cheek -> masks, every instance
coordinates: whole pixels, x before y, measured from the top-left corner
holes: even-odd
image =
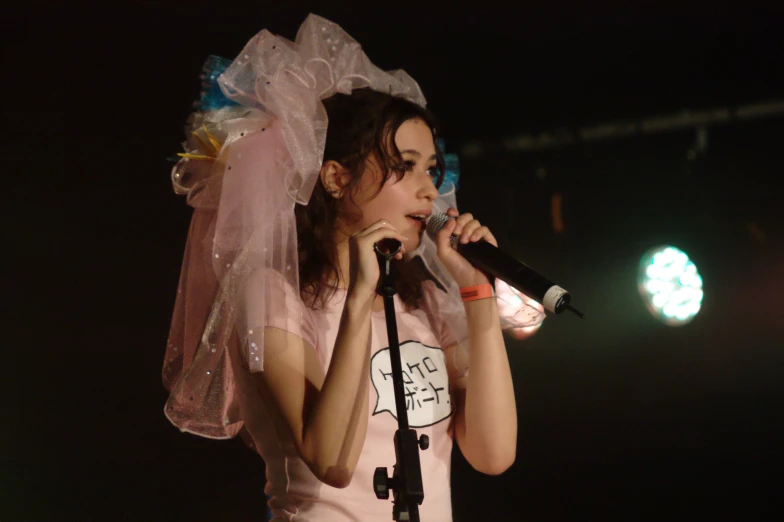
[[[365,214],[369,217],[375,217],[378,219],[394,219],[399,212],[405,207],[396,187],[392,186],[388,183],[374,198],[366,200],[361,206]]]
[[[375,199],[374,200],[366,201],[358,205],[359,209],[362,214],[362,219],[369,224],[384,218],[383,205],[379,205],[379,201]]]
[[[397,227],[407,228],[409,224],[405,219],[404,212],[412,207],[410,187],[406,186],[405,179],[396,182],[394,178],[390,178],[378,192],[378,185],[362,184],[361,189],[354,197],[360,220],[356,225],[360,230],[380,220],[389,220]],[[418,245],[419,238],[409,238],[415,241],[414,249]],[[407,244],[407,250],[413,250],[412,246]]]
[[[407,204],[410,205],[410,193],[405,183],[403,182],[395,182],[391,179],[384,187],[379,195],[378,200],[380,204],[387,208],[397,210],[401,210],[405,209]]]

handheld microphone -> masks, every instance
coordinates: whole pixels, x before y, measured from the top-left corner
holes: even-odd
[[[548,310],[559,315],[565,309],[569,310],[582,318],[586,317],[570,305],[571,297],[570,293],[539,274],[523,263],[484,240],[463,244],[458,242],[459,237],[453,235],[451,239],[452,246],[475,267],[501,280],[539,302]],[[433,213],[427,222],[426,229],[429,236],[434,240],[437,233],[451,218],[443,213]]]

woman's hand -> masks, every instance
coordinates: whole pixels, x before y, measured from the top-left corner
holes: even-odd
[[[441,261],[461,288],[482,284],[490,282],[488,275],[473,266],[450,245],[451,236],[459,236],[458,241],[464,244],[483,240],[497,247],[497,241],[487,227],[482,225],[468,213],[460,215],[456,209],[450,208],[447,212],[448,216],[456,218],[448,221],[439,231],[436,236],[437,254]]]
[[[377,286],[380,273],[378,258],[373,245],[384,239],[396,239],[402,243],[409,239],[400,234],[398,230],[386,221],[382,220],[373,224],[349,238],[349,258],[350,259],[348,293],[363,298],[371,298],[375,296]],[[402,259],[405,252],[405,247],[401,245],[401,251],[395,255],[395,259]]]

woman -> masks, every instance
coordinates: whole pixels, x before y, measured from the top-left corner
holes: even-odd
[[[230,117],[216,118],[212,134],[203,127],[216,155],[209,174],[199,178],[197,194],[210,203],[195,212],[188,244],[211,247],[212,272],[197,261],[204,258],[190,249],[186,256],[164,374],[173,392],[165,413],[182,430],[219,438],[241,434],[267,463],[267,494],[275,520],[389,520],[390,502],[376,499],[371,480],[376,467],[391,467],[395,461],[393,435],[397,429],[383,305],[375,290],[380,273],[374,245],[384,239],[396,239],[404,245],[394,261],[398,282],[395,302],[410,426],[430,438],[430,449],[420,452],[425,498],[419,512],[423,521],[451,520],[450,461],[453,440],[473,467],[486,474],[501,474],[515,459],[517,420],[512,380],[491,281],[449,246],[452,234],[463,242],[484,240],[496,244],[491,232],[470,215],[444,208],[452,219],[438,233],[433,243],[424,234],[424,219],[445,203],[438,190],[443,180],[443,161],[436,144],[434,122],[414,81],[402,72],[387,74],[372,66],[353,40],[332,23],[312,15],[302,26],[295,45],[262,31],[218,79],[224,93],[241,104]],[[186,164],[205,160],[193,151],[174,173],[180,180],[189,172]],[[525,326],[541,322],[541,312],[530,308]],[[456,288],[466,297],[456,303]]]

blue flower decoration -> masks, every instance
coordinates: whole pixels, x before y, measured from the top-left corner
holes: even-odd
[[[448,153],[444,152],[446,148],[443,138],[437,138],[437,146],[442,152],[445,164],[445,170],[444,179],[438,191],[443,194],[451,190],[452,185],[456,191],[460,187],[458,182],[460,174],[460,168],[458,155],[454,153]]]
[[[209,55],[205,61],[200,76],[202,83],[202,87],[199,100],[195,101],[194,104],[197,108],[203,111],[217,110],[224,107],[238,105],[223,94],[217,82],[218,78],[231,64],[232,60],[227,59],[213,55]]]

